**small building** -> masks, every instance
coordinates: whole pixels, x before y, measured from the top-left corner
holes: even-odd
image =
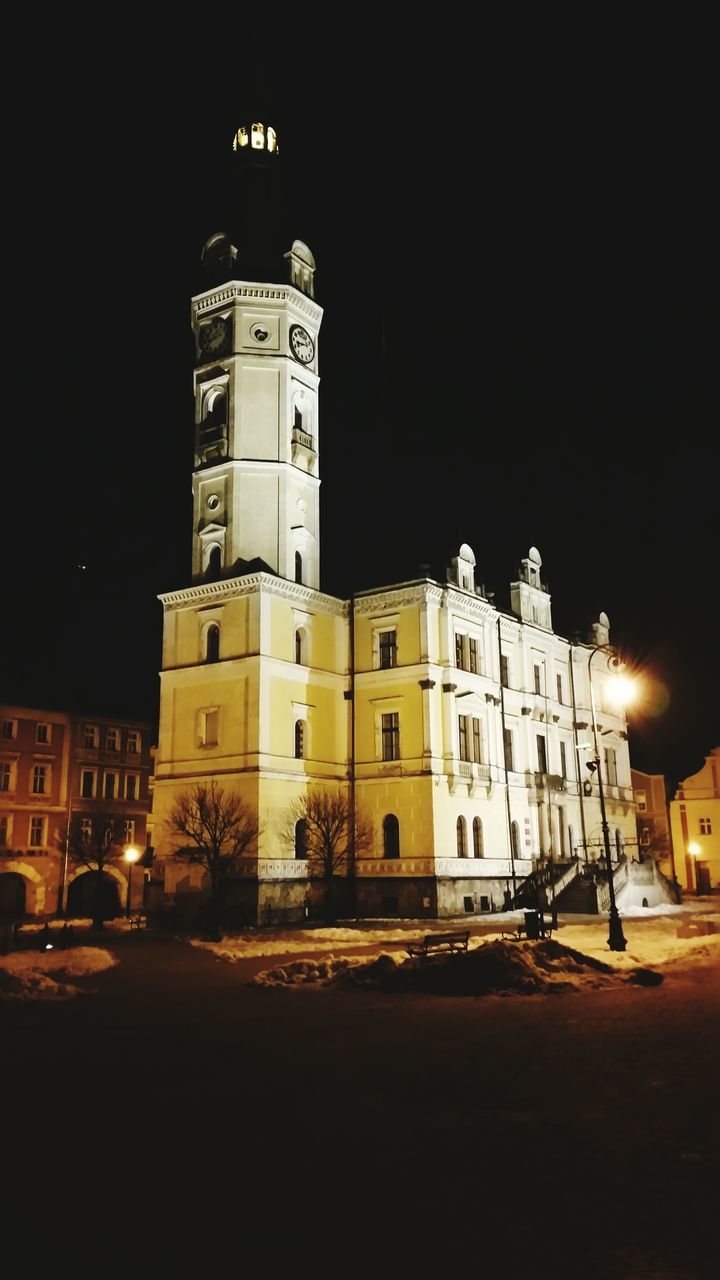
[[[636,810],[638,855],[641,861],[654,860],[664,875],[671,881],[676,880],[676,873],[670,827],[665,776],[660,774],[651,774],[632,768],[631,775],[633,792]]]
[[[680,783],[669,806],[672,843],[674,848],[677,878],[687,892],[704,894],[720,889],[720,747],[716,747],[707,755],[703,768]]]

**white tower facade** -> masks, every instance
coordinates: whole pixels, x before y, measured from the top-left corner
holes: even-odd
[[[192,324],[196,344],[195,393],[195,455],[193,481],[193,578],[195,582],[244,573],[248,564],[259,561],[277,576],[315,588],[319,586],[319,495],[318,336],[323,312],[312,296],[313,257],[306,245],[296,240],[288,257],[302,268],[304,292],[293,284],[281,285],[231,280],[192,298]]]

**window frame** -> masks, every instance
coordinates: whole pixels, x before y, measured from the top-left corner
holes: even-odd
[[[401,759],[400,735],[400,715],[399,710],[380,712],[380,729],[381,761],[385,763],[392,763]]]

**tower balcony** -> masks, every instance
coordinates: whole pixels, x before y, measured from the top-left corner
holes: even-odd
[[[317,457],[312,436],[298,427],[294,427],[292,431],[291,443],[292,449],[292,461],[295,466],[303,466],[309,473],[314,473]]]

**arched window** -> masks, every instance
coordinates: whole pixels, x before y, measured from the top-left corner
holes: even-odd
[[[207,628],[206,635],[205,661],[210,663],[219,661],[220,630],[219,626],[214,623]]]
[[[294,855],[296,859],[307,859],[307,821],[304,819],[300,819],[295,823],[294,842]]]
[[[484,856],[483,828],[481,819],[478,817],[473,818],[473,849],[475,858],[480,858]]]
[[[397,817],[393,814],[387,814],[383,821],[383,831],[384,853],[384,858],[399,858],[400,854],[399,847],[399,822]]]
[[[304,759],[305,737],[305,724],[302,719],[298,719],[295,723],[294,737],[295,753],[295,759]]]
[[[212,426],[219,430],[227,425],[227,401],[225,389],[220,386],[212,389],[208,395],[206,403],[206,426],[209,430]]]
[[[221,548],[219,544],[213,543],[209,550],[206,568],[206,574],[211,579],[219,577],[221,572]]]
[[[520,848],[519,827],[517,822],[513,821],[511,824],[511,839],[512,853],[514,858],[518,858],[520,855]]]
[[[465,820],[462,816],[457,819],[456,827],[457,841],[457,857],[462,858],[467,857],[467,833]]]
[[[295,551],[295,579],[296,583],[302,583],[303,579],[303,568],[302,557],[299,551]]]
[[[295,662],[300,665],[304,664],[305,656],[304,650],[305,648],[304,642],[305,634],[302,628],[297,628],[295,634]]]

